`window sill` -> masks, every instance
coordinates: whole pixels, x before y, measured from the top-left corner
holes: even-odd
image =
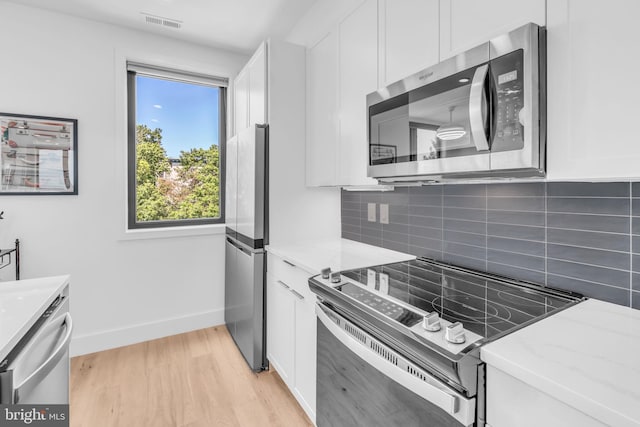
[[[216,235],[225,234],[226,228],[226,224],[209,224],[203,225],[179,226],[162,228],[146,229],[141,229],[127,230],[121,233],[119,241],[168,238],[191,237],[197,237],[209,235]]]

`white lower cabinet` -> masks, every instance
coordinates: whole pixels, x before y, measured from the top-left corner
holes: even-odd
[[[315,297],[309,290],[307,280],[312,274],[296,266],[292,263],[269,253],[267,264],[267,357],[272,368],[276,370],[290,389],[311,420],[315,423],[316,395],[316,330]]]
[[[284,382],[290,385],[293,378],[294,370],[294,330],[295,314],[292,296],[288,289],[284,287],[269,273],[267,273],[267,357],[273,367],[277,370]]]
[[[494,367],[487,365],[487,410],[486,417],[487,425],[491,427],[565,427],[569,426],[592,427],[600,427],[605,425],[591,417],[539,390]]]
[[[315,297],[311,298],[305,294],[304,300],[296,300],[295,315],[295,326],[294,349],[295,361],[294,365],[295,379],[294,393],[301,403],[312,420],[315,422],[316,396],[316,351],[317,347],[316,340],[317,331],[316,330]]]

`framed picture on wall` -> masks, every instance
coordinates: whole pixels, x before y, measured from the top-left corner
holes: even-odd
[[[78,195],[77,160],[77,119],[71,119],[0,113],[0,194],[39,195]]]

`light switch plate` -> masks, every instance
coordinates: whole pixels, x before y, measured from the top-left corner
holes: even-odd
[[[383,224],[389,224],[389,205],[387,204],[380,204],[380,223]]]
[[[368,203],[368,221],[371,222],[376,222],[376,204],[374,203]]]
[[[372,269],[367,269],[367,287],[374,288],[375,288],[376,282],[376,271]]]
[[[381,273],[379,274],[380,284],[379,291],[384,294],[388,294],[389,292],[389,275],[385,273]]]

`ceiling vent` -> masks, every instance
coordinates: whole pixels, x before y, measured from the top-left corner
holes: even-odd
[[[175,29],[180,29],[182,25],[182,21],[171,19],[149,14],[142,12],[141,13],[145,20],[146,24],[159,25]]]

